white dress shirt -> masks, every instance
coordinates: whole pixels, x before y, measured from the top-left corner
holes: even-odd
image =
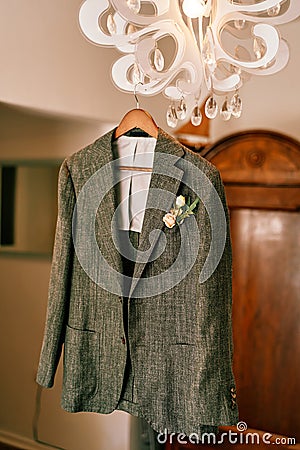
[[[141,232],[144,218],[147,199],[151,178],[151,172],[146,172],[127,169],[123,170],[119,169],[119,177],[120,181],[119,188],[119,203],[118,226],[120,230],[129,230]],[[150,137],[130,137],[123,134],[115,143],[115,150],[119,159],[119,166],[153,168],[154,152],[157,139]]]

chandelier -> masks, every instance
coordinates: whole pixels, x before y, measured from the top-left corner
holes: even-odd
[[[112,67],[112,79],[116,86],[125,92],[150,96],[163,93],[170,101],[166,116],[168,126],[176,127],[179,120],[191,117],[192,124],[196,126],[202,122],[201,105],[205,100],[205,115],[212,120],[219,113],[226,122],[232,117],[239,118],[242,112],[242,101],[239,90],[251,75],[268,75],[276,73],[285,67],[289,58],[289,49],[286,41],[281,38],[276,26],[296,19],[300,14],[300,0],[105,0],[85,0],[80,8],[79,21],[82,32],[92,42],[101,46],[114,47],[122,54]]]

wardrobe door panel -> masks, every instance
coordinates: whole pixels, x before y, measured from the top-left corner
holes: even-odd
[[[299,432],[300,416],[299,402],[300,394],[299,372],[300,328],[300,278],[299,274],[300,262],[300,215],[296,212],[246,209],[233,209],[231,213],[231,222],[233,249],[233,309],[234,357],[234,372],[236,377],[239,402],[240,418],[253,428],[270,431],[285,435],[294,435]]]

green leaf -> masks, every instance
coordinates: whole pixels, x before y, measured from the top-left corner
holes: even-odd
[[[196,209],[195,208],[197,205],[200,199],[199,200],[198,196],[192,204],[191,203],[190,210]]]

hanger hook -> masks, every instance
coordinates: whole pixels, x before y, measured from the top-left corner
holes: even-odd
[[[136,89],[139,84],[143,84],[142,82],[138,82],[138,83],[134,85],[134,95],[136,103],[136,109],[140,109],[140,105],[139,100],[136,93]]]

